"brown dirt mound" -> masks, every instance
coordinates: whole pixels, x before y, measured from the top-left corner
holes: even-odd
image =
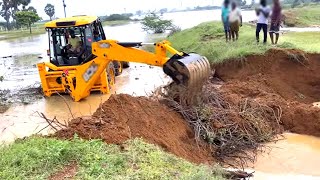
[[[119,94],[121,95],[112,95],[109,100],[102,105],[91,117],[75,119],[69,124],[69,128],[57,132],[55,136],[62,138],[72,138],[76,132],[81,138],[90,139],[103,139],[105,142],[110,143],[120,144],[131,138],[140,137],[152,143],[158,144],[166,150],[176,155],[197,163],[203,163],[213,161],[210,150],[202,143],[198,144],[195,140],[193,131],[178,113],[171,110],[166,106],[145,97],[133,97],[129,95]]]
[[[241,98],[250,98],[269,105],[279,105],[282,109],[282,113],[281,122],[285,129],[296,133],[320,136],[320,109],[312,107],[312,103],[320,100],[320,54],[309,54],[296,50],[271,49],[264,55],[260,55],[248,56],[245,60],[241,61],[236,60],[221,64],[216,67],[216,76],[225,81],[219,91],[233,104],[238,104]]]
[[[320,136],[320,109],[312,107],[311,103],[320,101],[320,54],[309,54],[296,50],[271,49],[264,55],[257,55],[249,56],[244,60],[233,60],[216,66],[216,76],[223,80],[221,87],[217,87],[217,81],[212,77],[201,95],[202,105],[189,108],[173,106],[179,113],[158,102],[145,97],[134,97],[127,95],[112,95],[108,101],[101,105],[92,117],[84,117],[73,120],[67,129],[58,131],[55,136],[62,138],[72,138],[76,132],[81,137],[87,139],[102,139],[108,143],[120,144],[131,138],[140,137],[152,143],[158,144],[168,151],[176,155],[197,163],[209,163],[215,160],[224,161],[225,157],[235,158],[238,153],[247,155],[245,151],[249,149],[257,150],[260,144],[271,140],[274,135],[282,132],[283,128],[292,132],[311,135]],[[210,142],[210,146],[202,141]],[[195,139],[199,139],[198,144]]]
[[[257,96],[258,90],[261,90],[278,94],[286,100],[293,100],[306,103],[312,103],[320,100],[320,55],[305,54],[303,51],[296,50],[271,49],[264,55],[260,55],[248,56],[245,60],[241,61],[237,60],[229,61],[216,67],[216,75],[225,81],[236,80],[240,82],[249,81],[245,83],[248,85],[240,88],[234,89],[237,93],[251,97]],[[249,91],[245,88],[250,88],[251,83],[256,87],[254,92]]]

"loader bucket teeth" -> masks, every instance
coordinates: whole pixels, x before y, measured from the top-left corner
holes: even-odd
[[[163,67],[164,72],[173,79],[174,82],[178,85],[186,87],[188,89],[194,89],[202,87],[203,83],[207,80],[210,74],[210,66],[209,62],[206,57],[201,56],[197,54],[191,53],[190,54],[186,54],[182,56],[176,55],[175,55],[167,61],[167,62]]]

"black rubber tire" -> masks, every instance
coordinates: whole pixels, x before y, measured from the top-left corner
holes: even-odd
[[[122,63],[121,63],[118,61],[113,61],[113,63],[115,70],[115,76],[120,76],[122,73],[123,72],[123,68]]]
[[[121,64],[122,62],[122,67],[125,68],[129,68],[130,66],[129,62],[126,62],[122,61]]]

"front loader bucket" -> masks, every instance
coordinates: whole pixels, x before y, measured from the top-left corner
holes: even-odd
[[[171,58],[164,64],[163,69],[166,74],[172,78],[175,83],[175,87],[176,86],[180,88],[180,90],[182,86],[184,89],[183,93],[185,97],[191,98],[199,91],[200,91],[203,85],[209,77],[211,71],[209,62],[206,57],[201,56],[197,54],[191,53],[189,54],[184,54],[183,56],[175,55]],[[181,95],[181,89],[180,92],[180,97]]]

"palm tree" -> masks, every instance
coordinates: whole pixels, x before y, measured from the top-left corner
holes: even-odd
[[[52,4],[48,4],[46,5],[44,10],[46,14],[50,17],[50,20],[52,20],[52,16],[53,17],[55,13],[55,9],[53,5]]]

